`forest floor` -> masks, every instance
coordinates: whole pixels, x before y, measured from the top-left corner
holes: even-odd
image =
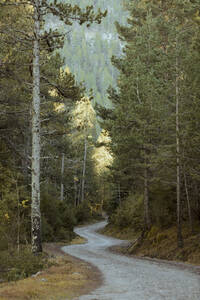
[[[48,253],[51,267],[36,274],[31,277],[14,282],[6,282],[0,284],[0,300],[28,300],[30,299],[45,300],[49,299],[54,300],[70,300],[90,292],[100,286],[102,281],[100,271],[90,264],[66,254],[61,249],[61,247],[67,244],[53,243],[48,243],[44,245],[44,251]],[[78,237],[70,244],[80,244],[86,241],[82,238]]]
[[[113,250],[119,253],[133,255],[140,257],[146,257],[167,260],[187,263],[195,265],[200,265],[200,236],[199,232],[191,234],[191,233],[186,223],[183,227],[184,248],[177,248],[177,232],[175,226],[167,229],[161,229],[157,227],[153,226],[149,232],[145,237],[141,243],[135,242],[140,234],[133,231],[133,229],[128,228],[121,230],[111,225],[108,225],[100,232],[106,235],[117,238],[130,241],[129,243],[122,246],[118,246]]]

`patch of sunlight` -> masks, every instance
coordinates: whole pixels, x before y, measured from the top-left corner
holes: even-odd
[[[56,112],[64,112],[65,111],[65,107],[64,103],[54,103],[54,108]]]
[[[64,73],[70,74],[70,70],[68,66],[66,66],[64,70]]]
[[[73,119],[73,126],[76,127],[83,128],[87,127],[88,129],[93,127],[95,123],[96,115],[96,114],[92,105],[91,101],[88,97],[84,97],[79,101],[78,101],[72,114],[74,118]]]
[[[113,161],[113,158],[110,152],[108,151],[107,146],[110,142],[111,140],[108,134],[105,130],[102,130],[97,142],[105,144],[105,146],[103,145],[94,149],[93,158],[95,162],[95,170],[99,176],[100,175],[106,171],[107,167],[111,165]]]

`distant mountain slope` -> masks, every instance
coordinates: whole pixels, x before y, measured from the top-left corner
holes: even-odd
[[[93,5],[96,9],[100,8],[103,10],[108,9],[108,16],[102,21],[102,24],[98,25],[94,24],[89,28],[75,24],[70,28],[70,32],[66,37],[64,46],[61,52],[63,58],[64,58],[66,66],[68,66],[71,72],[75,74],[77,81],[84,81],[87,88],[87,90],[93,89],[94,97],[94,103],[98,103],[104,105],[109,105],[107,99],[107,94],[106,92],[109,85],[114,86],[117,78],[117,72],[111,64],[111,59],[112,55],[120,55],[122,48],[122,43],[118,38],[114,23],[117,21],[124,24],[126,21],[127,14],[122,7],[122,1],[110,0],[91,0],[83,1],[77,0],[73,2],[79,4],[83,7],[86,5]],[[62,0],[65,1],[72,2],[71,0]]]

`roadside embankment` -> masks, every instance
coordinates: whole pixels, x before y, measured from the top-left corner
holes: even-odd
[[[118,246],[115,250],[124,254],[136,255],[140,257],[147,257],[188,263],[196,265],[200,265],[200,234],[195,232],[191,234],[190,230],[187,226],[183,226],[183,230],[184,248],[177,248],[177,234],[176,227],[174,226],[167,229],[161,229],[153,225],[149,232],[145,234],[143,239],[139,238],[142,233],[136,232],[132,229],[128,228],[121,230],[109,224],[100,233],[110,236],[126,240],[129,240],[129,243],[122,246],[123,247]]]

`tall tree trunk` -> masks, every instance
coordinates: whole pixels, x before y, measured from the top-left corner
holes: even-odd
[[[81,194],[81,202],[85,201],[84,200],[84,196],[85,184],[85,178],[86,168],[87,152],[87,139],[85,134],[84,145],[84,153],[83,168],[82,179]]]
[[[64,168],[64,162],[65,158],[64,153],[62,153],[62,157],[61,168],[61,190],[60,199],[63,203],[64,195],[64,186],[63,182]]]
[[[182,227],[181,214],[181,208],[180,189],[180,140],[179,136],[180,136],[179,117],[179,87],[178,82],[179,84],[178,71],[178,57],[176,57],[176,78],[175,82],[176,88],[176,166],[177,171],[176,174],[176,179],[177,199],[177,244],[179,248],[183,247]]]
[[[150,216],[149,211],[149,197],[148,180],[148,171],[147,167],[145,167],[144,174],[144,224],[145,230],[149,230],[151,226]]]
[[[18,177],[15,182],[16,186],[16,190],[17,202],[17,250],[19,254],[20,248],[20,201],[19,194],[18,181]]]
[[[121,187],[119,182],[118,187],[118,199],[119,207],[121,207]]]
[[[40,0],[35,0],[34,5],[34,34],[35,38],[33,48],[33,97],[32,120],[32,201],[31,210],[32,232],[32,252],[37,253],[42,252],[41,233],[41,225],[40,202],[40,43]]]
[[[192,220],[191,207],[189,195],[187,183],[187,180],[186,175],[184,170],[184,179],[185,189],[187,202],[188,210],[189,221],[191,232],[193,232],[193,224]]]
[[[78,186],[78,192],[77,203],[77,207],[81,202],[81,196],[82,184],[82,180],[80,180],[80,182]]]
[[[78,205],[78,198],[77,187],[77,183],[75,179],[74,180],[74,206],[77,207]]]

